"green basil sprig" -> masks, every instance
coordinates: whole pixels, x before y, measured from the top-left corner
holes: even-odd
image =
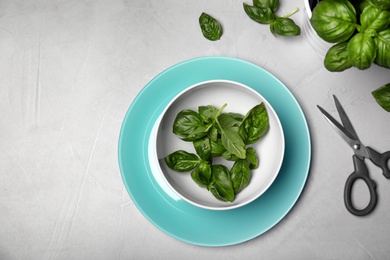
[[[390,112],[390,83],[387,84],[373,91],[372,94],[374,97],[377,103],[384,109],[389,112]]]
[[[198,107],[198,112],[187,109],[180,111],[175,118],[173,126],[173,131],[182,141],[192,142],[195,150],[196,154],[180,150],[172,153],[165,157],[165,161],[168,167],[173,170],[179,172],[191,172],[191,177],[196,184],[203,188],[207,189],[219,200],[229,202],[234,201],[235,196],[247,186],[251,178],[251,170],[259,167],[259,158],[254,148],[248,145],[254,144],[262,138],[269,130],[268,115],[263,102],[249,110],[245,116],[238,113],[222,113],[226,104],[219,109],[211,105]],[[213,163],[213,159],[219,157],[235,162],[230,170],[225,166]]]
[[[367,69],[374,63],[385,68],[390,68],[390,0],[363,0],[356,6],[352,5],[350,1],[346,0],[321,0],[314,9],[310,21],[317,34],[324,40],[331,43],[336,43],[328,51],[325,57],[324,64],[329,71],[340,72],[352,67],[355,67],[362,70]]]
[[[200,16],[199,19],[199,24],[201,28],[202,33],[207,40],[215,41],[220,39],[223,33],[223,30],[221,25],[216,19],[209,15],[203,12]]]
[[[253,0],[253,5],[243,3],[244,12],[245,11],[249,18],[261,24],[270,24],[270,30],[274,35],[289,36],[295,36],[300,35],[300,27],[289,17],[299,10],[297,8],[290,13],[282,17],[277,16],[275,13],[279,6],[279,0]]]

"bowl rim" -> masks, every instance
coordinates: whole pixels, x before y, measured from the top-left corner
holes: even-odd
[[[266,98],[258,92],[252,88],[243,83],[232,80],[222,79],[211,79],[198,82],[184,89],[175,95],[166,106],[158,118],[156,123],[157,127],[155,142],[154,147],[154,158],[157,162],[159,172],[157,174],[162,178],[169,189],[182,199],[190,204],[194,205],[194,206],[208,210],[222,211],[235,209],[247,205],[257,199],[265,193],[271,186],[274,182],[278,175],[281,169],[284,160],[285,152],[285,139],[283,127],[278,115]],[[256,95],[266,104],[267,110],[270,109],[274,115],[279,131],[281,135],[281,156],[275,171],[271,178],[261,192],[255,194],[255,196],[250,197],[246,200],[240,203],[224,207],[216,206],[210,206],[199,203],[188,198],[182,194],[176,189],[172,185],[165,175],[160,165],[158,156],[157,141],[159,129],[166,113],[172,105],[174,103],[184,94],[189,91],[199,86],[217,82],[224,82],[232,84],[237,85],[248,90]]]

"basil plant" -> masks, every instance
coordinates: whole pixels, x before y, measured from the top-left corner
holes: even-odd
[[[358,0],[354,1],[342,0],[321,0],[313,10],[312,16],[310,22],[319,37],[328,42],[334,44],[328,51],[325,57],[324,62],[325,67],[330,71],[335,72],[340,72],[350,68],[355,67],[361,70],[368,69],[373,63],[386,68],[390,68],[390,0]]]

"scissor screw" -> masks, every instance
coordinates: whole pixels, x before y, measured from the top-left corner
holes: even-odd
[[[360,148],[360,144],[356,144],[353,146],[355,150],[359,150]]]

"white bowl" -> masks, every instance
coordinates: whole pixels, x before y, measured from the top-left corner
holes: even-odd
[[[177,95],[167,106],[159,118],[156,123],[155,139],[151,137],[151,140],[156,140],[154,159],[157,163],[158,172],[155,176],[161,187],[161,179],[163,179],[171,191],[165,191],[168,193],[175,193],[184,200],[198,207],[214,210],[226,210],[240,207],[247,204],[261,196],[271,185],[277,176],[283,161],[285,144],[283,130],[278,117],[271,105],[258,93],[252,89],[240,83],[226,80],[210,80],[212,81],[201,82],[186,89]],[[180,150],[184,150],[192,153],[196,153],[194,148],[192,142],[185,142],[172,132],[173,124],[177,114],[182,110],[187,109],[198,111],[198,106],[212,105],[219,108],[226,103],[227,105],[222,113],[231,112],[240,113],[244,115],[252,108],[262,102],[265,104],[269,119],[269,129],[265,136],[259,141],[251,146],[256,150],[260,161],[257,169],[251,170],[252,176],[249,185],[237,194],[233,202],[224,202],[220,201],[213,196],[211,192],[204,188],[199,187],[191,178],[190,172],[183,173],[174,171],[167,167],[164,158],[175,151]],[[225,165],[230,169],[233,163],[232,162],[221,159],[220,163]]]

